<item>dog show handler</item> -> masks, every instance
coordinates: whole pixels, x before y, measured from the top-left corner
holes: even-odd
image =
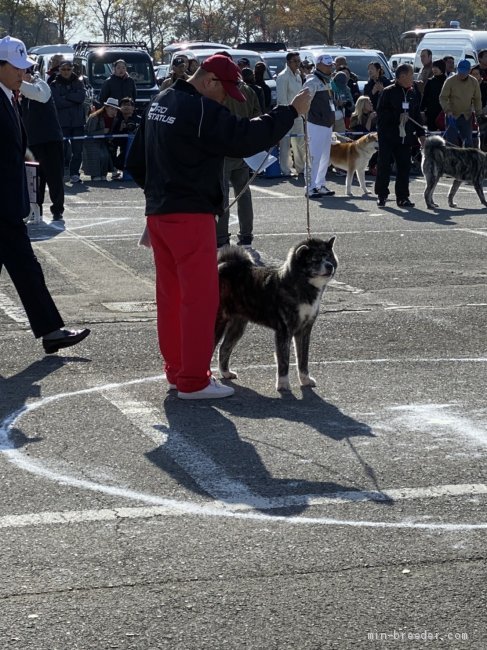
[[[421,124],[420,104],[422,95],[413,88],[413,67],[408,64],[402,64],[395,70],[395,83],[388,86],[381,92],[377,106],[377,127],[379,146],[375,192],[378,196],[377,203],[378,207],[384,207],[388,196],[392,160],[396,162],[396,173],[395,188],[396,202],[399,207],[408,208],[414,207],[414,203],[410,201],[409,182],[409,175],[411,164],[412,147],[419,139],[422,145],[425,140],[425,131]]]
[[[239,88],[241,78],[239,68],[226,56],[216,54],[208,58],[188,80],[178,79],[175,84],[158,94],[149,106],[136,136],[127,161],[127,168],[137,184],[145,190],[147,225],[155,259],[158,339],[168,382],[181,399],[200,399],[225,397],[233,394],[233,388],[220,383],[211,375],[210,364],[214,346],[216,316],[219,302],[215,216],[223,212],[223,162],[225,156],[241,158],[253,155],[276,144],[292,126],[297,116],[305,114],[309,110],[310,96],[307,91],[299,92],[289,106],[278,106],[269,113],[250,120],[233,116],[222,104],[227,95],[242,102],[246,100]]]

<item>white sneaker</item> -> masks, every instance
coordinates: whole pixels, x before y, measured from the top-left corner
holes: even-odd
[[[213,377],[210,377],[210,384],[201,390],[193,392],[184,392],[178,391],[178,398],[187,400],[208,399],[215,399],[227,397],[233,395],[235,391],[232,387],[224,385]]]
[[[122,172],[117,170],[117,171],[112,172],[111,177],[112,180],[117,180],[121,178],[122,178]]]

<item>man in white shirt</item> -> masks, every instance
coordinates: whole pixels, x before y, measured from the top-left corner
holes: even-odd
[[[304,173],[305,161],[305,148],[303,119],[300,115],[295,121],[292,130],[280,141],[279,152],[279,158],[281,173],[285,176],[291,176],[291,171],[290,146],[291,144],[293,154],[295,171],[298,175]],[[277,105],[288,105],[296,95],[302,88],[302,78],[299,72],[300,59],[299,52],[289,52],[286,56],[286,68],[276,77]]]

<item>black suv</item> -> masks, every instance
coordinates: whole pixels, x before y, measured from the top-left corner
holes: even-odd
[[[152,60],[150,56],[145,42],[104,43],[80,41],[75,47],[73,62],[77,73],[83,77],[89,95],[92,101],[97,102],[103,82],[111,76],[113,69],[113,63],[121,58],[126,62],[128,75],[133,78],[136,84],[137,92],[136,106],[138,114],[142,112],[153,96],[159,92],[159,88],[156,82]]]

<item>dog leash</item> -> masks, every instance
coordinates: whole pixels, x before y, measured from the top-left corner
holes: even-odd
[[[309,195],[310,177],[309,154],[309,145],[307,123],[307,119],[306,115],[303,116],[304,126],[304,132],[305,154],[305,182],[306,212],[307,234],[309,240],[311,238],[310,223],[310,210]]]
[[[271,153],[273,146],[266,153],[266,155],[257,169],[253,173],[250,177],[248,181],[239,193],[234,199],[228,206],[224,208],[224,212],[228,211],[236,204],[239,199],[245,192],[254,180],[261,170]]]

